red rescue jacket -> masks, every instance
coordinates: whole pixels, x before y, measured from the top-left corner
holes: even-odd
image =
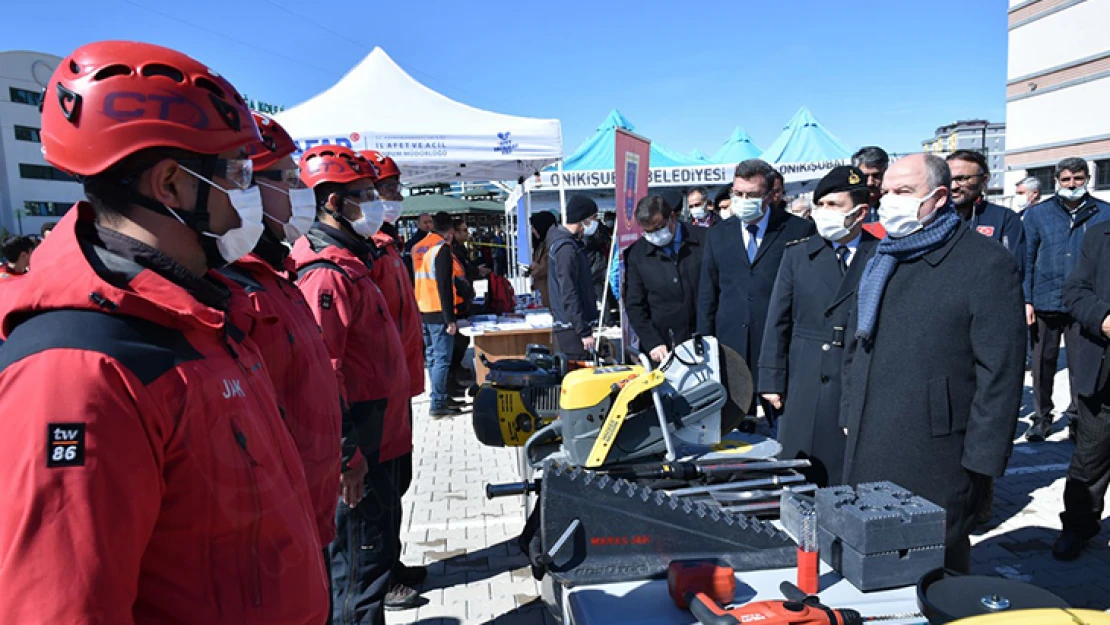
[[[410,397],[416,397],[422,394],[425,390],[423,329],[411,278],[392,237],[380,231],[372,237],[377,247],[373,252],[374,260],[370,274],[385,298],[392,316],[398,327],[404,349],[410,384]]]
[[[298,452],[280,417],[271,383],[257,349],[245,334],[258,319],[240,290],[213,273],[201,280],[135,240],[96,229],[91,206],[81,202],[64,217],[36,253],[36,262],[46,269],[6,285],[0,308],[0,430],[0,623],[130,625],[266,624],[319,625],[328,612],[327,578]],[[162,276],[177,271],[174,282]]]
[[[276,324],[257,324],[249,336],[259,349],[274,386],[285,423],[297,446],[304,468],[321,544],[328,545],[336,536],[335,515],[341,468],[340,438],[341,402],[337,379],[331,367],[330,357],[312,312],[299,289],[288,277],[293,266],[282,243],[264,238],[254,252],[220,272],[244,289],[257,312],[278,319]],[[287,267],[281,272],[275,271],[274,265]],[[263,253],[270,258],[270,262],[262,258]]]
[[[348,411],[344,434],[344,460],[349,461],[352,438],[368,463],[383,463],[412,451],[412,437],[408,414],[409,384],[402,343],[382,293],[371,278],[369,243],[338,229],[317,222],[308,234],[296,242],[291,255],[298,277],[298,284],[323,333]]]

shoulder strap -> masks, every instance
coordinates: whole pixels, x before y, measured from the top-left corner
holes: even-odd
[[[334,262],[326,260],[317,260],[300,267],[296,272],[296,276],[298,281],[313,270],[322,269],[333,271],[339,273],[348,279],[350,279],[349,275],[344,269]]]

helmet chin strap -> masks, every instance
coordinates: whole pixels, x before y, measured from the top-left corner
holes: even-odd
[[[188,212],[172,209],[152,198],[143,195],[125,184],[119,184],[124,196],[132,203],[158,214],[178,220],[195,232],[199,244],[205,255],[207,268],[212,269],[224,267],[228,263],[219,252],[216,238],[202,234],[210,231],[210,214],[207,206],[210,192],[209,185],[199,180],[195,207],[192,212]],[[212,180],[218,157],[205,155],[201,158],[200,175]]]

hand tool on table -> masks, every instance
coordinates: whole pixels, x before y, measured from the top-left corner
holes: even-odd
[[[864,623],[920,617],[920,613],[898,614],[878,616],[861,616],[857,610],[831,608],[821,603],[818,597],[807,594],[791,583],[785,582],[779,587],[788,600],[759,601],[729,608],[722,607],[723,599],[735,591],[734,584],[731,590],[722,582],[723,576],[733,576],[732,568],[717,565],[712,561],[697,561],[687,563],[675,562],[668,571],[668,589],[672,598],[680,608],[686,605],[702,625],[737,625],[751,623],[763,625],[860,625]]]

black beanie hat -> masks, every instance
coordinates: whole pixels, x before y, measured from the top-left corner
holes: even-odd
[[[568,224],[577,224],[598,213],[598,208],[594,200],[584,195],[575,195],[568,200],[566,210],[566,219]]]

